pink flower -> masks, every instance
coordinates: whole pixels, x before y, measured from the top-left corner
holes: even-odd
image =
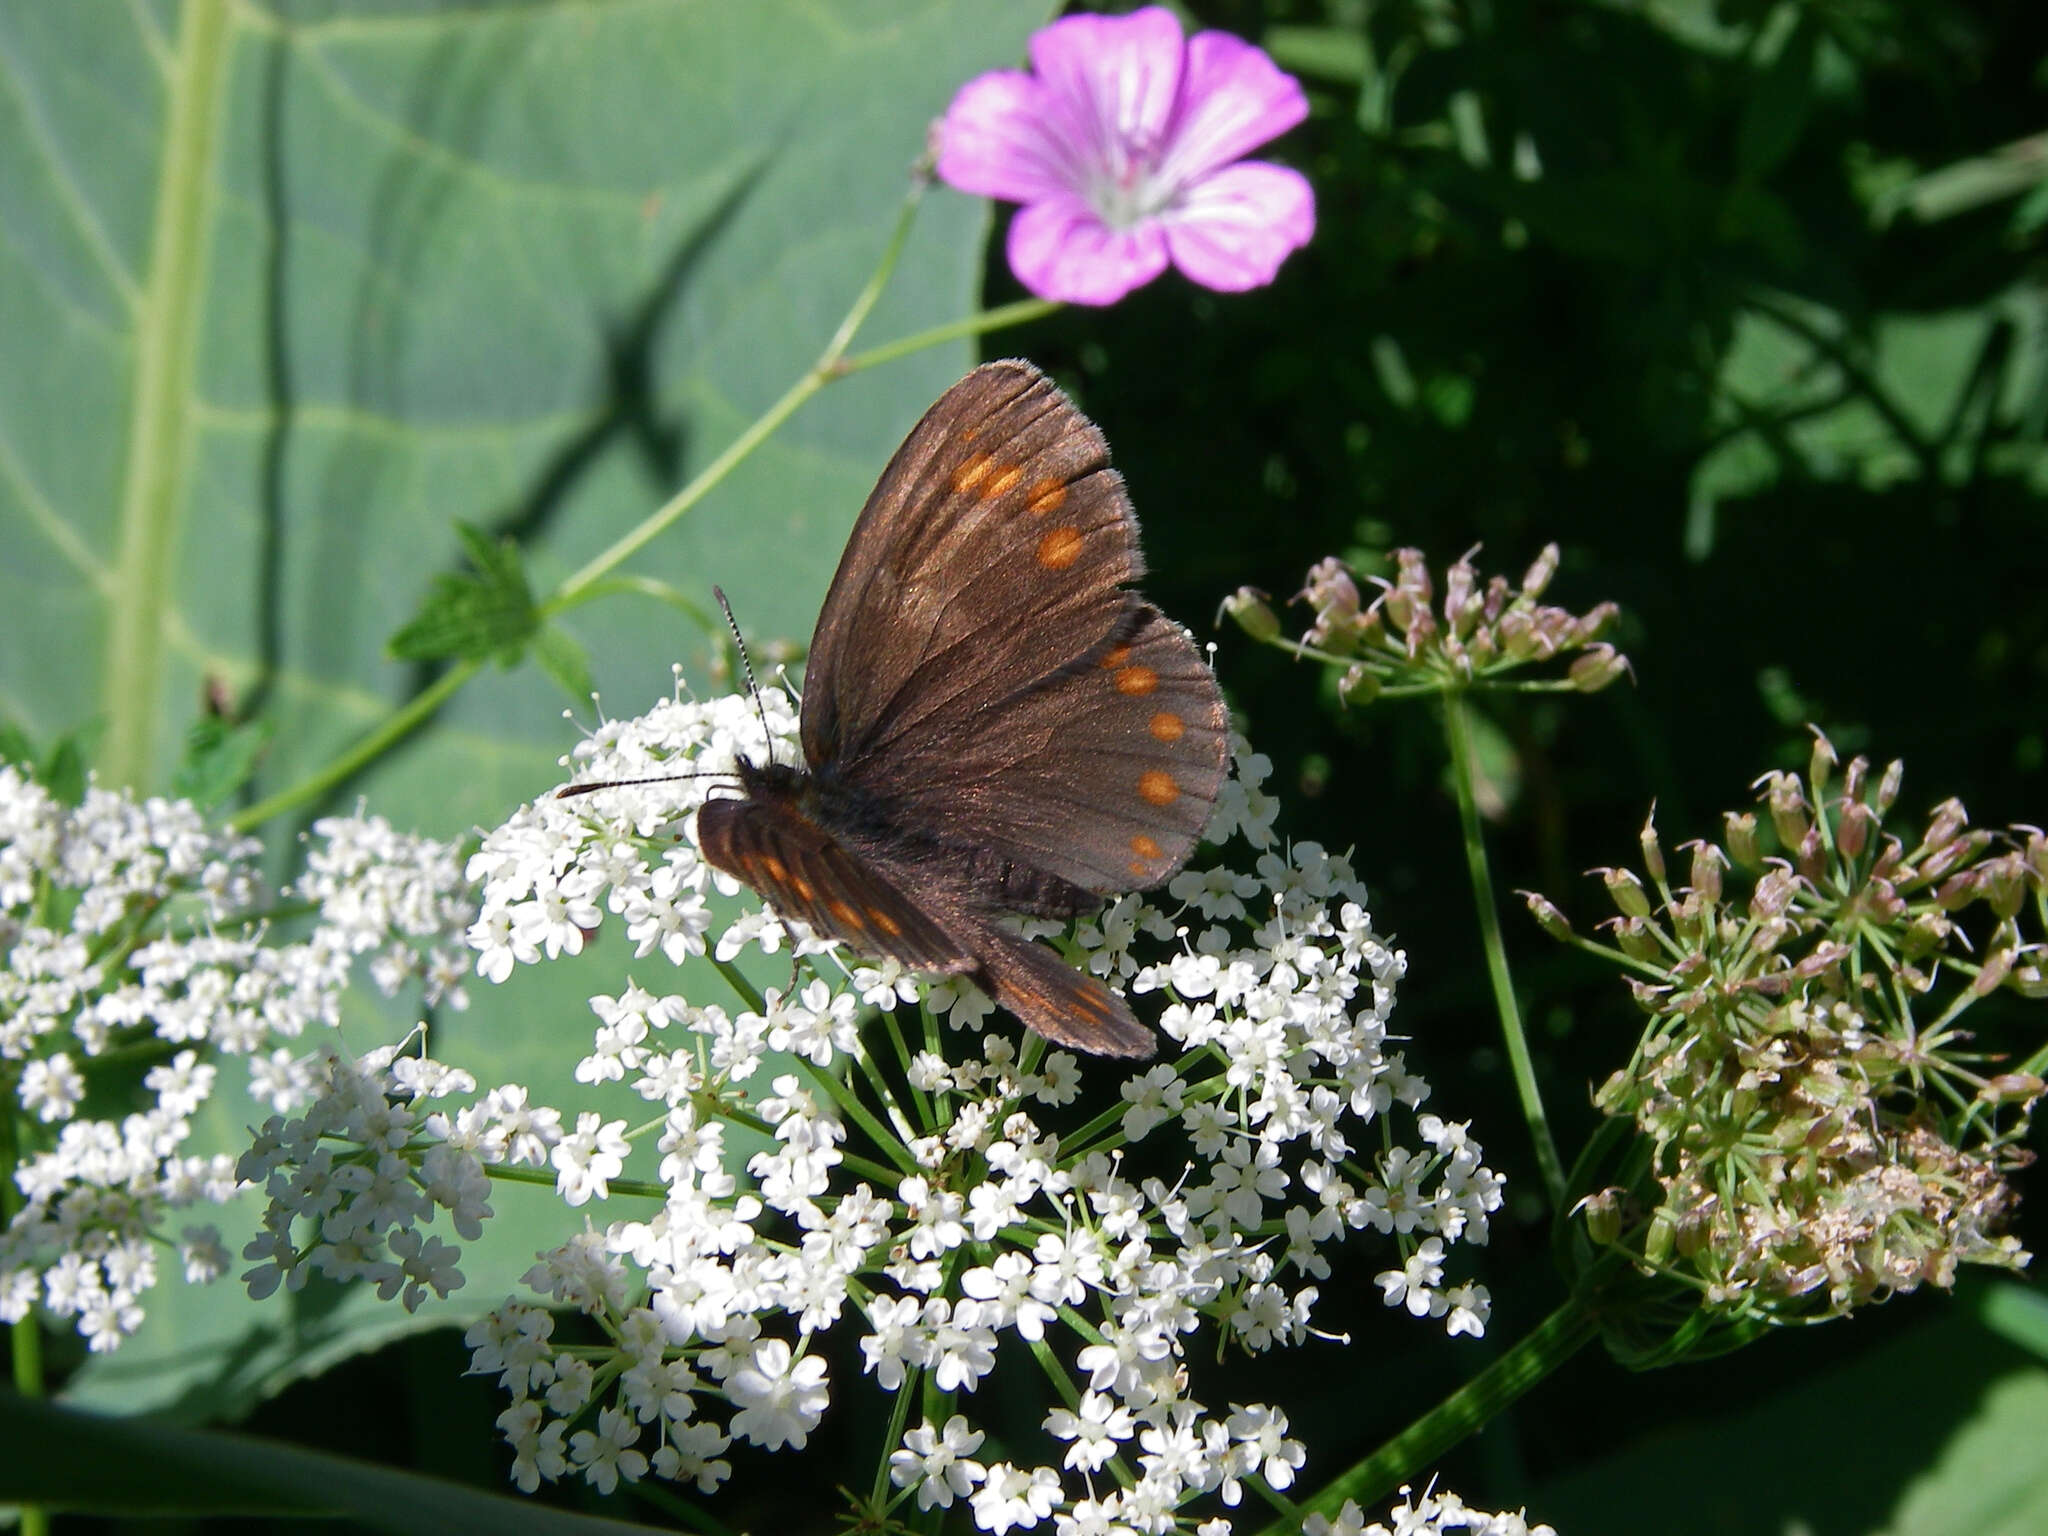
[[[1301,121],[1307,110],[1301,87],[1261,50],[1227,33],[1207,30],[1185,39],[1172,12],[1153,6],[1122,17],[1075,15],[1036,32],[1029,47],[1033,72],[996,71],[963,86],[938,128],[938,176],[961,191],[1023,203],[1008,232],[1008,260],[1022,284],[1043,297],[1084,304],[1109,304],[1173,266],[1212,290],[1239,291],[1269,283],[1286,255],[1306,242],[1314,228],[1314,194],[1300,173],[1240,157]]]

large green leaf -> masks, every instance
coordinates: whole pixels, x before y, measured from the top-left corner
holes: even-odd
[[[458,521],[519,545],[539,596],[671,496],[812,363],[882,255],[931,120],[974,72],[1014,61],[1045,7],[986,0],[624,0],[612,4],[409,0],[48,4],[0,2],[0,445],[0,714],[42,742],[94,721],[103,779],[162,789],[210,682],[274,727],[249,793],[269,796],[319,768],[432,678],[426,667],[389,659],[386,641],[464,566]],[[855,376],[823,393],[631,569],[701,601],[721,581],[752,636],[800,642],[871,479],[914,416],[971,361],[961,341]],[[392,1308],[306,1297],[255,1308],[227,1285],[192,1294],[172,1282],[153,1295],[146,1333],[73,1383],[86,1399],[219,1412],[407,1321]],[[557,685],[531,663],[482,675],[419,733],[325,802],[345,810],[360,796],[399,826],[451,837],[492,822],[553,781],[572,734]],[[609,934],[592,964],[540,968],[437,1026],[435,1052],[572,1107],[586,1095],[569,1075],[590,1034],[589,994],[623,985],[623,946]],[[926,199],[901,264],[861,339],[879,342],[963,315],[974,305],[988,215],[981,203],[942,190]],[[654,601],[621,596],[578,609],[565,620],[612,712],[636,713],[670,688],[674,660],[702,679],[708,640]],[[471,1252],[457,1316],[503,1297],[537,1248],[562,1238],[560,1207],[512,1193],[488,1241]],[[224,1098],[200,1130],[206,1147],[235,1147],[260,1109]],[[412,1022],[405,1010],[354,1015],[344,1034],[360,1050]],[[637,970],[658,991],[680,985],[659,957]]]
[[[1746,1409],[1670,1432],[1550,1482],[1529,1496],[1529,1516],[1586,1536],[1639,1529],[1644,1509],[1654,1509],[1656,1529],[1677,1536],[1735,1531],[1851,1536],[1880,1530],[1903,1536],[2038,1532],[2048,1511],[2048,1465],[2039,1454],[2042,1414],[2048,1407],[2048,1371],[1987,1331],[1969,1300],[1925,1295],[1895,1302],[1939,1316],[1873,1352],[1813,1373],[1802,1384]],[[1788,1335],[1755,1348],[1818,1350],[1818,1344]],[[1984,1285],[1974,1293],[1994,1300],[2004,1285]],[[1668,1497],[1677,1486],[1690,1490],[1683,1500]]]
[[[149,1422],[100,1417],[0,1392],[0,1431],[10,1451],[0,1469],[0,1503],[33,1502],[56,1510],[131,1515],[261,1515],[300,1522],[347,1516],[367,1529],[432,1536],[452,1531],[489,1529],[503,1536],[628,1536],[657,1528],[578,1514],[358,1461],[237,1435],[198,1432]]]

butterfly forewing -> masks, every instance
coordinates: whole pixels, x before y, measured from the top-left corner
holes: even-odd
[[[845,847],[785,799],[758,793],[748,798],[707,800],[698,813],[698,841],[707,861],[764,894],[780,912],[799,919],[824,936],[838,939],[865,953],[890,957],[913,969],[953,974],[973,969],[977,963],[967,947],[947,932],[889,879]]]
[[[953,844],[993,848],[1009,859],[1101,894],[1155,886],[1180,868],[1200,837],[1217,800],[1228,756],[1227,720],[1212,672],[1185,633],[1147,604],[1129,597],[1129,618],[1108,644],[1006,697],[987,701],[985,715],[903,742],[890,759],[889,789],[904,819]]]
[[[1125,614],[1123,584],[1142,573],[1132,514],[1100,433],[1055,387],[1027,363],[1003,362],[977,368],[932,406],[891,460],[857,523],[821,613],[807,667],[803,720],[804,753],[812,767],[889,758],[898,742],[930,730],[944,731],[1102,643]]]

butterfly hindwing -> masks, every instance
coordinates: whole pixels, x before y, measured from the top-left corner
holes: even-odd
[[[782,913],[800,919],[823,936],[838,939],[867,954],[892,957],[911,969],[954,974],[975,968],[972,953],[873,866],[850,851],[785,798],[757,790],[747,798],[710,799],[698,810],[697,837],[706,861],[758,890]]]
[[[1156,1053],[1155,1035],[1136,1019],[1125,1000],[1098,979],[1071,966],[1054,951],[990,924],[976,924],[966,933],[980,962],[973,978],[1030,1029],[1055,1043],[1097,1055],[1144,1059]]]
[[[1142,574],[1134,517],[1100,431],[1031,365],[1010,360],[977,367],[931,408],[892,458],[858,520],[821,612],[807,666],[802,732],[806,759],[814,769],[829,761],[849,770],[892,754],[899,742],[931,730],[947,731],[1103,642],[1125,613],[1124,584]]]
[[[1100,895],[1158,885],[1182,866],[1208,822],[1223,781],[1228,753],[1227,718],[1212,672],[1185,632],[1143,601],[1129,596],[1126,620],[1104,645],[1007,697],[989,699],[975,715],[898,743],[887,761],[887,793],[902,819],[951,844],[984,848]],[[848,772],[859,785],[865,764]]]

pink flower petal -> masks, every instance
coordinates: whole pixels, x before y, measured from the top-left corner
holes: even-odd
[[[1027,203],[1060,193],[1075,184],[1067,147],[1047,126],[1050,117],[1042,84],[1020,71],[999,71],[981,75],[960,88],[939,125],[939,152],[935,171],[941,180],[965,193]]]
[[[1022,208],[1010,224],[1007,248],[1011,269],[1025,287],[1041,297],[1086,305],[1109,305],[1160,274],[1169,262],[1166,237],[1153,220],[1128,231],[1111,231],[1081,197],[1067,194]]]
[[[1129,162],[1148,163],[1165,141],[1181,94],[1184,45],[1181,23],[1170,11],[1155,5],[1124,16],[1074,15],[1034,33],[1030,46],[1031,60],[1057,121],[1050,128],[1087,155],[1086,163],[1115,178]]]
[[[1188,41],[1181,109],[1158,173],[1162,180],[1185,184],[1223,167],[1301,122],[1307,114],[1307,100],[1297,80],[1280,70],[1264,51],[1228,33],[1205,30]]]
[[[1314,230],[1314,197],[1307,180],[1294,170],[1261,162],[1243,162],[1214,173],[1187,189],[1174,208],[1159,218],[1174,265],[1191,280],[1217,291],[1239,291],[1271,283],[1284,257],[1307,242]]]

